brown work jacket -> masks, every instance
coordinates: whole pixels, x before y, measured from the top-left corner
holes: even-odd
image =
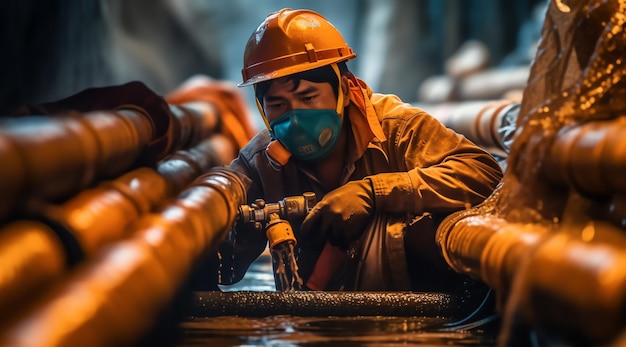
[[[362,80],[350,76],[350,102],[345,111],[352,130],[342,180],[346,182],[371,177],[376,194],[386,194],[387,208],[394,222],[400,222],[401,243],[399,252],[397,243],[377,253],[388,253],[384,261],[393,271],[408,271],[407,278],[399,280],[399,284],[387,283],[371,289],[371,282],[381,282],[375,278],[368,284],[346,282],[345,273],[355,272],[349,266],[344,269],[344,279],[339,278],[328,289],[382,290],[405,289],[429,290],[431,285],[421,286],[426,282],[420,278],[447,268],[437,249],[434,234],[439,218],[452,212],[478,204],[490,195],[502,177],[502,170],[493,157],[463,136],[444,126],[436,119],[423,110],[402,101],[396,96],[374,93]],[[268,130],[261,130],[242,150],[228,168],[237,171],[248,186],[247,196],[250,203],[259,198],[269,203],[277,202],[288,196],[296,196],[306,192],[314,192],[319,199],[329,192],[305,164],[291,157],[284,147],[270,137]],[[229,237],[220,245],[221,272],[220,280],[224,285],[240,281],[249,265],[265,250],[267,240],[264,233],[244,225],[236,225]],[[306,248],[307,240],[298,239],[296,250],[300,274],[306,282],[312,271],[321,250]],[[376,173],[406,172],[410,175],[387,176],[378,180]],[[299,224],[291,223],[297,238]],[[358,264],[359,255],[353,252],[352,259]],[[391,225],[392,221],[384,220],[378,225]],[[355,248],[358,252],[367,254],[367,250]],[[391,277],[381,281],[394,282]],[[395,267],[394,262],[405,262]]]

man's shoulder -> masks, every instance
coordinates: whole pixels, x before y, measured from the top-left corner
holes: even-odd
[[[245,157],[247,160],[251,160],[255,156],[263,152],[267,147],[271,139],[268,129],[263,129],[257,133],[240,151],[240,155]]]
[[[422,116],[430,116],[427,112],[420,108],[402,100],[397,96],[393,94],[372,93],[371,101],[375,111],[380,121],[397,118],[406,120],[407,117]]]

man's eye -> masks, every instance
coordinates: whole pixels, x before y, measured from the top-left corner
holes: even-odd
[[[305,102],[309,102],[313,100],[318,95],[311,95],[303,97],[303,101]]]

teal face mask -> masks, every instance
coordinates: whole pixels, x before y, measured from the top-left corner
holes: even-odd
[[[301,160],[314,161],[320,160],[328,156],[337,143],[341,128],[341,118],[335,110],[327,109],[298,109],[288,111],[270,123],[270,133],[288,149],[294,157]]]

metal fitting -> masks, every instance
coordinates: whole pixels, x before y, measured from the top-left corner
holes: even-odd
[[[316,203],[316,197],[314,192],[306,192],[299,196],[286,197],[282,200],[275,203],[266,203],[263,199],[258,199],[253,203],[249,205],[241,205],[239,208],[239,216],[238,221],[245,223],[260,223],[270,221],[271,214],[277,214],[281,219],[292,220],[307,215]]]

